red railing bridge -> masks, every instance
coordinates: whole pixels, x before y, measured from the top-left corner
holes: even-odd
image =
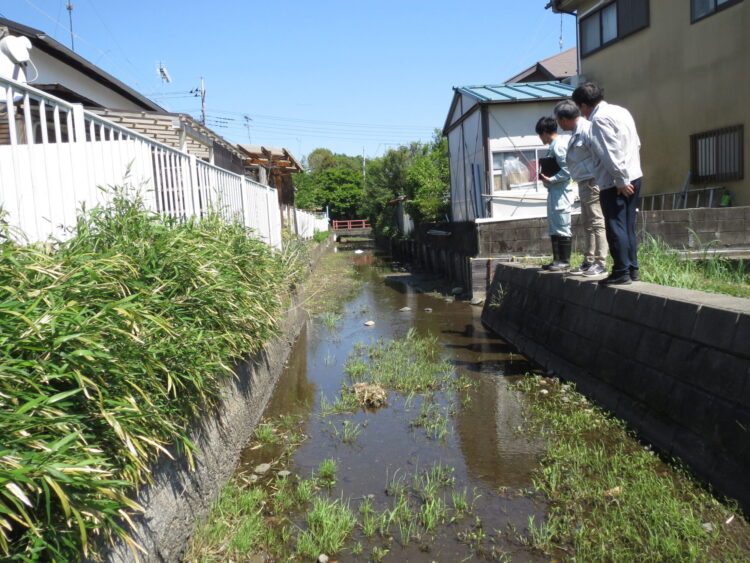
[[[352,219],[350,220],[336,220],[332,221],[334,240],[339,241],[344,237],[369,237],[372,233],[372,229],[368,220],[364,219]]]

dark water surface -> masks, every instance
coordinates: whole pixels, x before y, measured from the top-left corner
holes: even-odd
[[[448,303],[436,293],[423,293],[431,288],[431,282],[406,273],[396,272],[368,249],[362,254],[351,254],[351,262],[362,282],[361,292],[342,306],[343,316],[332,331],[314,319],[306,324],[264,415],[269,420],[285,414],[302,415],[302,431],[310,437],[298,448],[288,469],[302,478],[309,478],[322,460],[335,457],[339,465],[337,483],[330,493],[333,498],[349,498],[356,514],[360,499],[372,494],[375,509],[391,508],[392,498],[384,494],[387,478],[399,470],[408,476],[437,462],[455,468],[455,490],[467,489],[469,498],[477,494],[474,510],[487,536],[485,546],[498,546],[496,560],[532,561],[545,559],[525,549],[512,532],[513,527],[523,534],[531,514],[540,522],[546,508],[518,491],[531,486],[530,472],[538,465],[543,445],[516,432],[515,428],[521,424],[521,396],[508,388],[514,377],[533,369],[513,348],[484,328],[480,320],[481,308],[459,301]],[[430,333],[438,338],[458,376],[467,375],[476,385],[468,393],[472,400],[461,403],[454,399],[446,437],[442,440],[429,439],[423,430],[409,425],[419,412],[419,403],[390,391],[387,407],[372,411],[322,417],[319,413],[321,394],[331,402],[337,397],[344,375],[343,366],[355,343],[370,344],[378,339],[401,339],[411,327],[421,334]],[[487,560],[456,539],[459,533],[477,525],[473,515],[438,529],[433,536],[404,546],[394,540],[384,561],[401,562],[442,562]],[[270,461],[280,453],[268,446],[243,453],[241,470],[251,471],[259,463]],[[353,444],[345,444],[331,430],[331,422],[339,427],[344,419],[364,426]],[[373,546],[382,544],[382,539],[354,538],[364,544],[364,552],[358,557],[347,551],[335,558],[339,561],[367,561]],[[363,325],[368,319],[376,322],[371,328]],[[412,308],[407,312],[399,311],[403,306]]]

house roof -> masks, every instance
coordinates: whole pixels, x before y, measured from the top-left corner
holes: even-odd
[[[210,149],[216,143],[238,158],[244,156],[234,145],[186,114],[174,113],[101,109],[92,108],[91,111],[109,120],[139,132],[157,141],[179,150],[181,149],[180,131],[184,131],[186,135],[187,152],[200,158],[208,160],[210,156]]]
[[[575,89],[573,86],[555,81],[546,81],[544,82],[536,82],[509,84],[455,87],[454,91],[473,97],[481,103],[502,103],[543,100],[569,97]]]
[[[512,83],[527,82],[536,81],[540,79],[547,81],[560,80],[577,74],[577,47],[572,48],[542,60],[507,80],[505,84]]]
[[[17,22],[0,17],[0,27],[7,27],[11,34],[28,37],[33,46],[66,64],[99,83],[116,92],[146,110],[155,111],[166,111],[162,107],[144,96],[84,58],[55,40],[42,31],[24,25]]]
[[[480,105],[548,101],[561,100],[570,97],[575,88],[567,84],[555,81],[546,81],[542,82],[533,82],[509,84],[454,87],[454,97],[443,130],[444,136],[469,114],[476,110]],[[461,118],[451,121],[461,95],[465,95],[474,99],[478,102],[465,112]]]

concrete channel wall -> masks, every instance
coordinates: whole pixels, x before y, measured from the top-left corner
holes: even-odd
[[[750,510],[750,335],[750,300],[642,283],[615,288],[599,287],[596,282],[512,264],[495,265],[494,277],[482,315],[483,322],[529,358],[564,379],[575,382],[579,390],[627,422],[664,454],[686,461],[698,476],[713,484],[719,492],[739,500],[746,511]]]
[[[228,380],[222,401],[215,409],[206,411],[204,418],[197,423],[191,434],[191,439],[196,447],[193,470],[184,455],[175,455],[174,461],[165,457],[152,469],[153,484],[140,489],[134,498],[146,511],[134,519],[132,537],[147,552],[138,554],[141,560],[147,562],[172,562],[181,560],[197,520],[206,515],[211,504],[236,469],[241,452],[250,440],[299,334],[307,319],[307,313],[299,304],[301,300],[297,297],[292,302],[281,320],[281,334],[266,346],[263,351],[235,366],[236,377]],[[120,541],[105,555],[105,560],[111,562],[132,562],[135,558],[128,545]],[[311,269],[331,244],[331,238],[314,249],[311,258]]]

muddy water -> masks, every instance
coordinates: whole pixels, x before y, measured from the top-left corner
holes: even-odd
[[[308,438],[298,449],[288,470],[307,479],[323,459],[334,458],[338,463],[338,480],[330,496],[350,498],[355,512],[360,498],[373,494],[375,509],[389,508],[392,500],[384,494],[386,482],[397,470],[410,475],[437,462],[455,468],[456,490],[466,489],[475,500],[475,515],[439,529],[429,540],[401,545],[394,541],[384,561],[440,562],[482,560],[493,557],[480,556],[456,538],[463,531],[471,530],[478,517],[486,534],[485,553],[495,549],[497,559],[502,551],[514,561],[543,560],[525,549],[512,530],[524,531],[530,514],[541,521],[545,507],[522,493],[531,483],[530,472],[537,466],[543,445],[518,434],[515,429],[521,422],[520,396],[509,389],[509,383],[532,368],[522,357],[514,353],[510,346],[485,329],[480,322],[481,308],[459,301],[449,303],[439,294],[430,292],[433,282],[395,270],[369,250],[362,254],[351,254],[351,264],[363,282],[359,294],[343,305],[343,316],[332,330],[317,320],[307,322],[264,416],[270,419],[286,414],[302,415],[302,428]],[[335,400],[344,377],[343,366],[355,343],[402,337],[411,328],[422,334],[430,333],[438,338],[458,375],[466,375],[475,383],[468,401],[454,402],[447,435],[443,440],[429,439],[424,432],[409,426],[419,410],[419,404],[406,401],[405,397],[390,392],[387,407],[374,411],[322,417],[318,412],[322,396]],[[364,426],[355,442],[347,445],[331,431],[331,424],[340,425],[344,419]],[[244,452],[241,470],[247,471],[279,454],[266,447]],[[359,558],[346,551],[337,561],[366,561],[372,547],[383,541],[357,537],[366,546]],[[368,319],[376,322],[371,328],[363,325]],[[407,306],[411,311],[398,311]]]

